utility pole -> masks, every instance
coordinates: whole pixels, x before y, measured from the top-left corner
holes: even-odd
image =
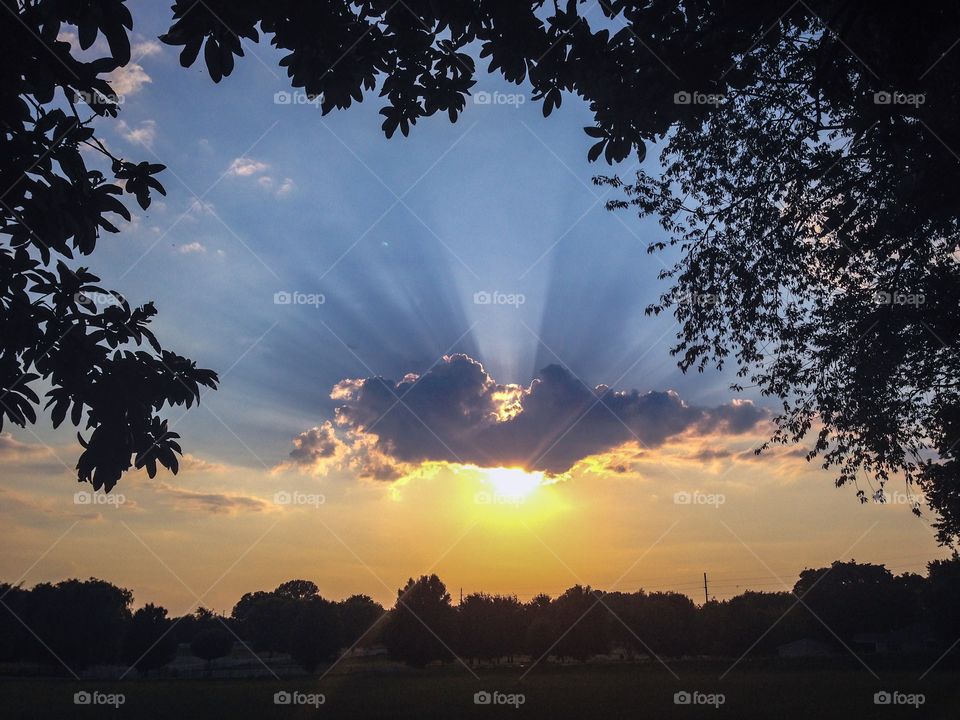
[[[705,603],[708,603],[709,601],[708,589],[707,574],[705,571],[703,574],[704,581],[704,585]]]

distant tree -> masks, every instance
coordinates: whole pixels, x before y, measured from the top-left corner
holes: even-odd
[[[799,605],[793,595],[787,592],[746,592],[722,602],[712,601],[701,607],[699,615],[699,631],[698,651],[705,654],[738,657],[749,651],[753,655],[774,655],[780,645],[807,637],[820,635],[822,626]]]
[[[318,596],[319,590],[318,586],[314,582],[307,580],[291,580],[283,583],[274,590],[273,594],[277,597],[290,600],[299,601],[306,600]]]
[[[178,643],[190,644],[195,637],[201,632],[208,629],[214,629],[223,627],[215,612],[200,605],[194,612],[176,619],[174,631],[176,635]]]
[[[190,645],[191,654],[207,662],[208,671],[213,660],[227,656],[233,648],[234,638],[225,628],[212,627],[200,631],[193,639]]]
[[[947,560],[937,560],[928,564],[928,577],[923,592],[923,598],[931,623],[936,631],[941,644],[948,647],[960,639],[960,566],[960,558],[954,557]]]
[[[392,657],[415,667],[424,667],[430,662],[439,660],[446,661],[452,658],[450,648],[455,644],[456,618],[450,596],[441,580],[435,575],[422,576],[417,580],[409,579],[405,587],[399,590],[396,603],[387,621],[383,636],[386,647]]]
[[[588,586],[575,585],[559,596],[551,605],[552,625],[555,640],[560,639],[556,646],[555,654],[584,662],[594,655],[607,652],[609,648],[607,617],[608,611],[598,599],[597,594]]]
[[[338,603],[338,610],[341,620],[343,631],[343,646],[351,647],[360,641],[385,613],[384,608],[367,595],[354,595]]]
[[[880,632],[909,624],[916,616],[917,598],[911,594],[910,588],[900,581],[883,565],[851,562],[836,561],[828,568],[808,569],[801,572],[792,592],[808,607],[813,620],[812,624],[825,641],[835,642],[834,633],[849,644],[857,634]]]
[[[14,661],[23,659],[27,656],[28,648],[33,641],[28,631],[18,619],[26,617],[30,606],[30,592],[18,585],[14,587],[8,583],[0,583],[0,662]]]
[[[131,618],[129,607],[133,599],[132,593],[128,590],[98,579],[81,580],[69,579],[53,585],[45,583],[38,584],[30,591],[27,614],[23,619],[29,628],[39,628],[37,641],[31,637],[27,654],[36,660],[58,666],[62,661],[75,673],[93,664],[115,663],[120,659],[124,635]]]
[[[461,653],[466,657],[483,660],[493,660],[514,655],[522,650],[525,630],[523,611],[523,607],[515,597],[475,593],[467,596],[457,608],[459,624],[458,636]]]
[[[294,614],[290,636],[287,643],[291,657],[306,671],[312,673],[321,662],[332,659],[342,643],[342,628],[336,604],[315,595],[297,602],[291,609]]]
[[[301,609],[305,603],[320,599],[318,586],[310,580],[292,580],[283,583],[271,592],[259,591],[245,594],[234,607],[231,616],[244,637],[252,642],[255,650],[271,652],[291,652],[291,638],[295,636],[294,627]]]
[[[555,642],[550,614],[551,598],[542,592],[523,605],[523,623],[524,627],[523,644],[523,651],[531,656],[536,660],[551,650]]]
[[[176,635],[171,631],[172,621],[167,616],[167,610],[162,607],[148,604],[133,613],[124,642],[124,661],[134,666],[141,675],[146,675],[151,670],[162,667],[170,662],[176,654],[178,643]]]
[[[236,624],[241,637],[251,642],[256,651],[273,651],[277,649],[279,634],[276,628],[274,609],[283,604],[269,591],[256,591],[244,594],[234,607],[231,614],[231,618]]]

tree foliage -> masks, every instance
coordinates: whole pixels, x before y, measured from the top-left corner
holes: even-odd
[[[171,631],[173,621],[169,619],[165,608],[148,603],[133,613],[124,642],[124,661],[129,663],[144,675],[169,663],[175,656],[177,649],[177,636]]]
[[[209,664],[214,660],[226,656],[231,652],[235,638],[228,630],[218,627],[210,627],[199,632],[190,644],[190,648],[193,655],[205,661]]]
[[[84,430],[77,435],[83,447],[77,466],[78,480],[109,491],[130,466],[145,467],[152,478],[160,464],[176,473],[181,448],[159,412],[166,405],[191,405],[199,400],[201,386],[216,388],[217,375],[162,347],[148,327],[156,311],[152,302],[133,307],[121,293],[98,286],[99,277],[70,261],[93,252],[102,232],[119,233],[118,220],[130,221],[131,213],[120,199],[127,194],[146,210],[154,192],[165,193],[156,176],[165,166],[117,158],[95,135],[94,120],[118,116],[118,100],[105,75],[130,61],[129,33],[134,23],[122,0],[1,0],[0,33],[4,39],[4,60],[0,69],[0,430],[6,421],[22,427],[36,422],[40,384],[50,387],[45,401],[55,428],[67,419]],[[99,36],[105,38],[109,54],[84,61],[59,34],[70,25],[76,28],[80,50],[90,50]]]
[[[415,667],[423,667],[431,662],[449,660],[453,657],[452,649],[456,642],[456,615],[451,603],[451,598],[443,582],[436,575],[422,576],[415,581],[411,577],[404,588],[398,590],[396,604],[387,622],[383,635],[383,641],[391,656]]]

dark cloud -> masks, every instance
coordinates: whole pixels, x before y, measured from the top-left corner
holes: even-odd
[[[371,450],[404,465],[436,460],[484,466],[514,466],[556,474],[569,470],[576,462],[635,440],[643,448],[654,448],[684,433],[700,435],[746,433],[770,418],[768,412],[748,401],[739,401],[713,408],[687,406],[675,392],[618,391],[602,385],[590,389],[560,365],[547,366],[529,386],[496,384],[480,364],[465,354],[446,356],[432,369],[421,376],[409,374],[397,383],[380,377],[344,380],[335,386],[330,396],[341,404],[336,408],[336,429],[329,423],[300,435],[291,454],[293,461],[308,464],[326,456],[339,455],[334,432],[345,431],[349,436],[346,447],[364,441],[368,454]]]
[[[314,427],[300,434],[293,442],[295,447],[289,456],[299,463],[308,463],[332,456],[337,448],[338,444],[333,426],[328,422],[318,427]]]

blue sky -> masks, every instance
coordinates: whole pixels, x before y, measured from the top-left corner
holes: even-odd
[[[716,405],[729,399],[726,383],[715,376],[682,377],[668,353],[673,318],[645,318],[643,308],[666,286],[655,277],[669,259],[647,255],[646,244],[660,235],[656,223],[603,208],[610,194],[590,181],[609,166],[586,163],[588,109],[573,96],[547,120],[527,91],[481,73],[475,90],[496,97],[490,104],[470,104],[455,125],[442,114],[421,122],[407,138],[385,139],[380,130],[382,101],[372,95],[353,108],[323,117],[313,104],[277,104],[276,94],[291,91],[270,45],[245,43],[247,56],[228,79],[214,86],[201,62],[186,71],[178,65],[176,49],[149,42],[167,28],[165,6],[134,2],[136,65],[119,124],[105,121],[102,131],[113,149],[128,158],[164,162],[170,169],[161,176],[169,194],[118,236],[106,237],[91,262],[107,283],[137,302],[155,299],[160,311],[156,329],[165,344],[223,373],[222,389],[203,398],[218,419],[202,409],[176,423],[190,447],[201,445],[209,455],[250,465],[271,464],[287,452],[293,435],[331,415],[330,388],[341,379],[375,374],[398,379],[408,372],[423,372],[444,353],[464,352],[478,359],[497,381],[527,384],[545,364],[562,363],[587,383],[648,390],[676,389],[686,401]],[[275,306],[272,295],[280,290],[324,295],[320,306]],[[475,305],[474,292],[523,294],[523,305]],[[637,167],[633,158],[614,170],[627,175]]]

